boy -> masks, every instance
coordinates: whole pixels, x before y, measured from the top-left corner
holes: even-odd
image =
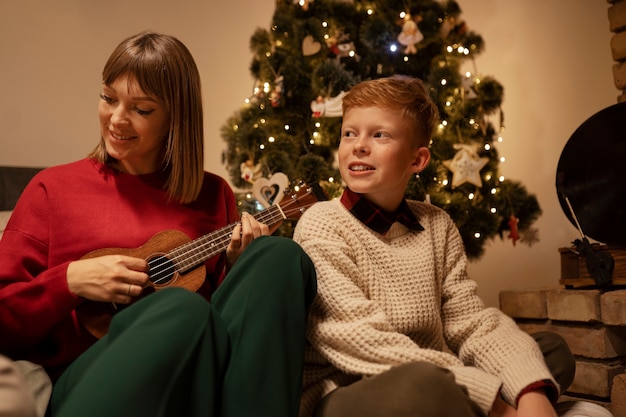
[[[309,323],[301,416],[332,417],[487,416],[556,417],[554,402],[573,380],[575,362],[565,343],[558,335],[545,332],[532,337],[521,331],[512,320],[495,308],[486,308],[476,294],[476,284],[467,277],[464,249],[457,229],[444,211],[429,204],[405,200],[404,193],[410,177],[422,171],[429,163],[430,153],[427,147],[438,121],[438,111],[420,80],[403,75],[359,83],[343,99],[343,123],[338,155],[339,168],[347,189],[340,199],[317,204],[305,212],[296,227],[294,238],[314,261],[318,278],[318,297],[312,308]]]

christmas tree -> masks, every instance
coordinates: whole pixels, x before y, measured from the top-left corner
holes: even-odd
[[[249,41],[253,57],[250,68],[255,84],[243,107],[227,120],[222,129],[222,137],[227,143],[223,156],[233,184],[240,189],[260,189],[252,184],[273,184],[274,175],[280,175],[280,183],[300,181],[320,184],[332,199],[344,190],[334,161],[341,129],[341,96],[353,85],[363,80],[401,74],[419,77],[427,84],[440,112],[441,124],[430,146],[432,157],[428,168],[413,179],[406,190],[407,198],[429,202],[446,210],[459,228],[469,259],[477,259],[483,254],[485,242],[497,236],[530,244],[537,240],[536,230],[531,226],[541,213],[538,201],[520,183],[506,179],[499,173],[500,156],[496,148],[504,130],[501,106],[504,88],[494,77],[477,73],[474,59],[484,48],[483,40],[461,18],[461,8],[456,1],[410,0],[277,0],[270,29],[258,28]],[[266,205],[267,201],[259,207],[259,193],[241,193],[239,197],[241,208],[252,212]],[[289,234],[291,225],[281,233]]]

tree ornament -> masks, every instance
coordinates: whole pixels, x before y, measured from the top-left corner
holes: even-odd
[[[463,98],[468,99],[474,99],[478,97],[475,90],[474,85],[474,78],[471,73],[468,72],[462,77],[461,81]]]
[[[510,232],[508,237],[513,240],[512,241],[514,247],[515,246],[518,239],[519,241],[520,237],[518,227],[519,219],[514,216],[516,215],[511,214],[509,218],[508,224]]]
[[[252,190],[253,195],[263,207],[267,208],[274,204],[278,204],[284,197],[284,191],[289,187],[289,180],[286,174],[278,172],[273,174],[270,178],[259,178],[254,182]]]
[[[279,107],[281,103],[281,98],[283,93],[284,87],[284,78],[281,74],[281,76],[276,77],[273,89],[270,95],[270,102],[272,107]]]
[[[303,56],[311,56],[315,55],[321,51],[322,45],[314,39],[312,35],[308,35],[303,38],[302,45],[302,52]]]
[[[262,176],[262,167],[260,163],[255,165],[252,159],[248,159],[240,164],[241,178],[250,183],[254,183],[256,179]]]
[[[479,157],[475,149],[471,145],[463,144],[454,144],[454,149],[459,149],[453,158],[453,159],[441,162],[453,173],[452,185],[452,189],[466,182],[470,183],[478,187],[482,187],[482,181],[480,175],[480,171],[488,162],[490,158],[484,157]]]
[[[402,26],[402,32],[396,37],[399,43],[405,46],[404,53],[407,54],[416,54],[417,52],[416,44],[422,41],[424,37],[419,29],[417,23],[422,19],[418,15],[417,21],[412,19],[409,17],[406,18]]]
[[[342,100],[346,92],[342,91],[336,96],[328,98],[324,98],[323,96],[319,95],[312,101],[310,106],[312,111],[312,117],[316,118],[323,117],[342,117]]]

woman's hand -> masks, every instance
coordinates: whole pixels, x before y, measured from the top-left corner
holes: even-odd
[[[246,212],[243,212],[240,223],[237,224],[233,230],[231,241],[226,250],[227,267],[232,267],[236,261],[250,243],[255,239],[261,236],[270,235],[270,229],[266,224],[258,222],[253,216]]]
[[[98,257],[71,262],[67,269],[67,281],[69,290],[75,295],[89,300],[125,304],[131,303],[133,297],[139,296],[148,282],[148,266],[146,260],[123,255],[107,255]]]

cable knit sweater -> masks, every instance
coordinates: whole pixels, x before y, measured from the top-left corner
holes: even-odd
[[[545,364],[541,352],[532,338],[518,328],[512,320],[495,308],[486,308],[476,293],[476,283],[466,276],[466,258],[460,234],[446,212],[434,206],[413,201],[408,203],[426,230],[413,232],[396,222],[384,236],[373,231],[358,220],[337,199],[316,204],[305,212],[296,227],[294,238],[314,261],[318,278],[318,296],[312,308],[307,335],[308,341],[301,408],[301,417],[310,416],[320,399],[338,386],[345,386],[361,378],[381,373],[396,365],[416,361],[427,361],[450,370],[454,373],[457,383],[466,387],[471,398],[487,413],[500,389],[506,401],[512,404],[524,388],[539,380],[549,380],[556,384]]]

